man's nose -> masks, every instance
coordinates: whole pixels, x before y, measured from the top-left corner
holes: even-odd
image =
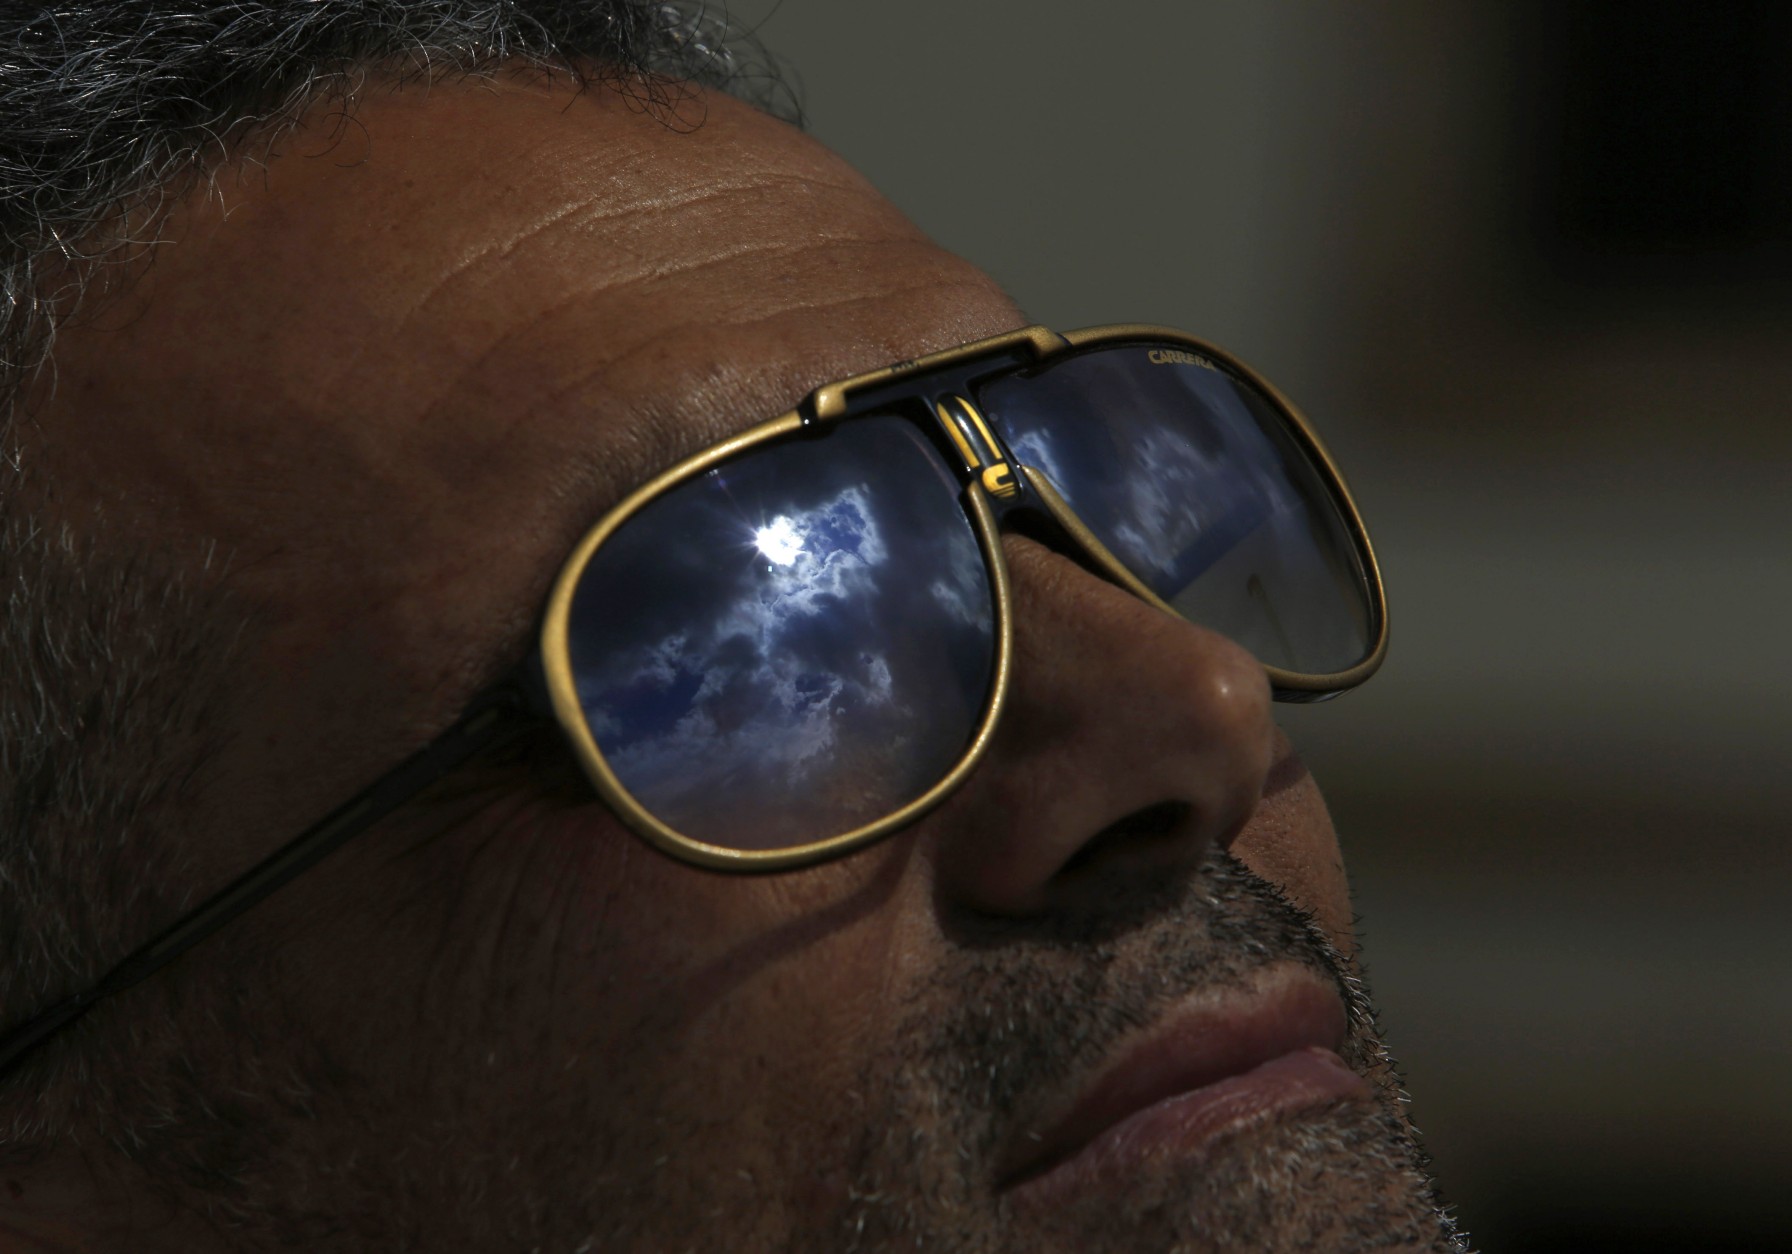
[[[1166,878],[1188,873],[1212,845],[1228,846],[1257,807],[1271,762],[1274,732],[1268,683],[1259,663],[1239,646],[1218,634],[1165,613],[1032,540],[1009,534],[1003,539],[1013,587],[1015,648],[1011,693],[988,756],[946,815],[937,852],[941,889],[958,904],[985,914],[1020,915],[1097,905],[1128,887],[1160,886]]]

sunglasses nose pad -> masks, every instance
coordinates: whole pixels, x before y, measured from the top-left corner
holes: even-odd
[[[974,402],[957,393],[944,393],[935,399],[932,410],[969,471],[976,476],[1001,530],[1026,537],[1064,555],[1096,577],[1114,583],[1161,609],[1169,608],[1139,580],[1095,537],[1041,470],[1024,465]]]
[[[1026,487],[1022,494],[1002,504],[997,515],[999,527],[1047,546],[1073,561],[1093,575],[1126,590],[1152,606],[1173,614],[1174,610],[1140,580],[1108,549],[1076,514],[1045,473],[1033,467],[1018,465],[1017,479]]]
[[[997,517],[997,525],[1000,532],[1030,540],[1063,556],[1094,576],[1109,582],[1115,582],[1112,573],[1047,509],[1029,495],[1004,503]]]

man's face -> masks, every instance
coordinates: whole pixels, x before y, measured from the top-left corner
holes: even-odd
[[[596,803],[554,741],[473,769],[356,842],[184,960],[199,1023],[180,1045],[209,1114],[164,1133],[157,1154],[213,1181],[208,1207],[254,1248],[300,1238],[318,1249],[653,1250],[1428,1248],[1441,1240],[1374,1041],[1335,953],[1350,951],[1344,872],[1318,792],[1274,726],[1261,669],[1231,642],[1155,610],[1038,543],[1009,536],[1017,647],[1013,696],[991,753],[966,786],[932,816],[858,856],[793,874],[729,878],[657,855]],[[58,346],[59,381],[28,447],[71,519],[98,504],[109,526],[179,554],[216,542],[251,624],[223,716],[230,733],[183,828],[189,892],[209,891],[414,750],[524,652],[548,584],[579,533],[624,492],[689,451],[787,409],[817,384],[1019,326],[1024,320],[988,277],[931,244],[840,160],[785,126],[720,96],[689,134],[662,125],[616,94],[509,85],[379,94],[341,128],[320,112],[280,155],[183,208],[142,284]],[[1368,1081],[1348,1078],[1306,1044],[1334,1046]]]

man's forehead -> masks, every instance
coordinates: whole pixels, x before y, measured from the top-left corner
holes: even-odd
[[[78,427],[103,413],[119,456],[81,459],[103,494],[152,502],[158,516],[252,551],[319,534],[293,484],[351,493],[357,486],[411,492],[414,517],[453,501],[461,510],[531,480],[545,497],[581,496],[594,509],[673,456],[781,410],[824,380],[1012,326],[1016,315],[982,274],[933,245],[841,160],[788,126],[720,95],[684,103],[681,117],[704,116],[694,129],[668,126],[616,91],[480,84],[372,94],[348,118],[320,109],[266,166],[230,173],[177,217],[145,283],[99,326],[65,337],[48,441],[94,450]]]

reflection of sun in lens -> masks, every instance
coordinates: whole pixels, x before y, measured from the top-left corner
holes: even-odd
[[[755,542],[759,552],[778,565],[790,565],[802,551],[802,539],[792,521],[787,517],[777,517],[769,525],[756,529]]]

